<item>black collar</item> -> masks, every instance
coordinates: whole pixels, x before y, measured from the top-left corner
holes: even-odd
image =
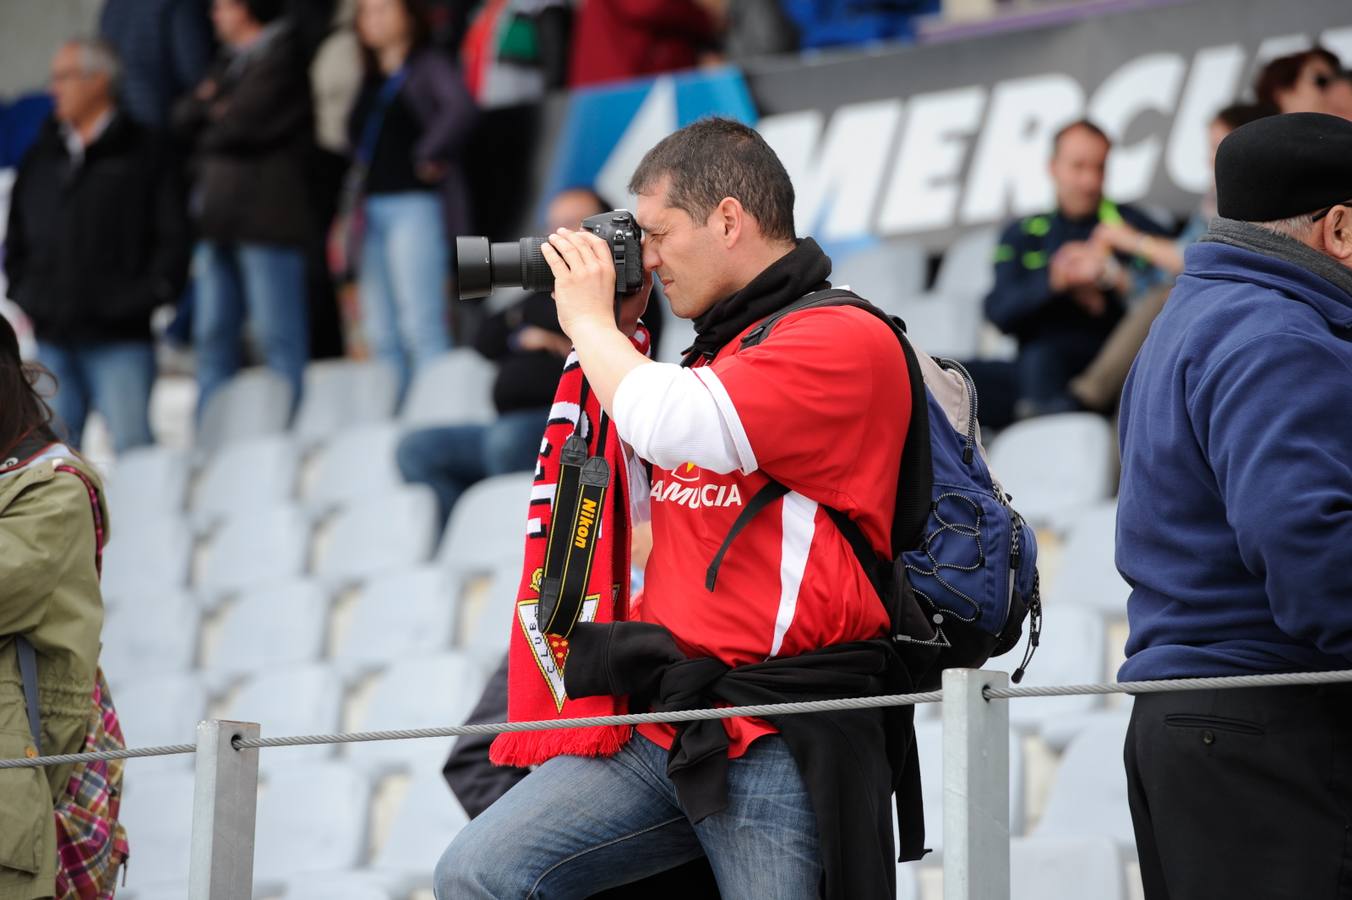
[[[811,237],[800,240],[794,249],[768,267],[743,288],[715,305],[694,320],[697,337],[693,345],[684,353],[689,361],[692,355],[701,355],[711,359],[726,345],[749,327],[809,293],[829,286],[827,279],[831,271],[831,261]]]

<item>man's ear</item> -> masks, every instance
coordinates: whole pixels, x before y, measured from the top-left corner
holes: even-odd
[[[748,224],[747,215],[739,200],[731,197],[725,197],[715,208],[711,215],[712,223],[716,229],[716,233],[720,241],[728,248],[734,247],[741,238]]]
[[[1345,265],[1352,266],[1352,207],[1340,205],[1333,207],[1321,222],[1323,243],[1326,254],[1336,258]]]

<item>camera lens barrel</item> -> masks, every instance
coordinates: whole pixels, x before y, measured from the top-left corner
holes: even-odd
[[[554,275],[540,249],[547,239],[540,237],[526,237],[520,239],[518,250],[519,260],[520,284],[525,290],[533,292],[551,292],[554,287]]]
[[[553,274],[540,251],[546,239],[539,237],[526,237],[514,242],[495,243],[482,236],[459,236],[457,240],[458,295],[462,300],[485,297],[498,288],[519,286],[530,292],[551,292],[554,286]]]
[[[457,267],[458,273],[457,288],[460,299],[470,299],[488,296],[492,292],[493,282],[492,250],[488,238],[480,236],[461,236],[456,238]]]

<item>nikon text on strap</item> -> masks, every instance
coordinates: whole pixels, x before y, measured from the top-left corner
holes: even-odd
[[[560,473],[552,510],[545,565],[540,589],[539,620],[545,633],[567,636],[580,617],[590,576],[599,528],[611,474],[604,452],[608,431],[608,419],[602,411],[597,432],[596,455],[588,457],[586,441],[580,436],[582,418],[580,411],[577,429],[565,444],[560,457]],[[589,388],[584,378],[579,409],[584,409]]]

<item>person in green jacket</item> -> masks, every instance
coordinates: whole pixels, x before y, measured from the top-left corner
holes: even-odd
[[[22,363],[14,329],[0,316],[0,759],[37,755],[29,724],[18,660],[16,637],[24,637],[36,648],[42,755],[80,752],[89,722],[103,617],[97,562],[98,531],[107,527],[100,480],[92,468],[57,440],[49,424],[52,414],[33,386],[41,371]],[[54,806],[65,790],[73,766],[0,770],[0,900],[32,900],[54,896],[57,855]],[[64,467],[75,468],[89,479],[87,483]]]

